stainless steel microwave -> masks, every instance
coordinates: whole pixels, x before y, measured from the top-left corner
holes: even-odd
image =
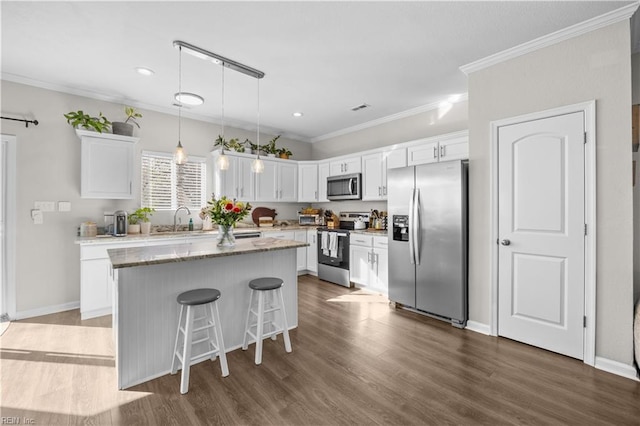
[[[357,172],[356,174],[352,174],[333,176],[327,177],[327,198],[330,200],[358,200],[362,198],[362,193],[361,174]]]

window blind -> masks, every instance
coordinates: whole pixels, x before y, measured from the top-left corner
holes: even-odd
[[[206,172],[206,166],[205,159],[200,157],[189,157],[189,161],[183,165],[176,165],[173,161],[171,154],[155,152],[143,151],[142,155],[141,176],[142,207],[149,207],[159,210],[174,210],[181,206],[186,206],[191,209],[199,209],[206,204],[206,190],[205,186]]]

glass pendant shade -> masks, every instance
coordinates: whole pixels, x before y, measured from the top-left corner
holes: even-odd
[[[173,160],[175,164],[181,165],[186,163],[188,159],[187,153],[186,152],[182,146],[181,142],[179,141],[173,155]]]
[[[225,152],[221,152],[220,156],[216,160],[218,168],[221,170],[228,170],[229,166],[229,161],[228,157],[223,153]]]
[[[253,160],[251,168],[252,168],[252,172],[257,173],[262,173],[264,170],[264,163],[259,157]]]

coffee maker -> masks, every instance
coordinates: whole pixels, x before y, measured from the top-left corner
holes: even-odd
[[[113,215],[114,220],[113,225],[113,236],[127,236],[127,218],[128,216],[126,211],[118,210]]]

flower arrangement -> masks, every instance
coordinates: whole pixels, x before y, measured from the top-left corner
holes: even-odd
[[[202,208],[199,215],[201,219],[203,219],[208,216],[212,221],[214,223],[221,226],[229,227],[233,226],[239,221],[247,216],[252,207],[249,203],[245,203],[230,199],[224,196],[217,200],[214,194],[211,199],[207,202],[207,206]]]

